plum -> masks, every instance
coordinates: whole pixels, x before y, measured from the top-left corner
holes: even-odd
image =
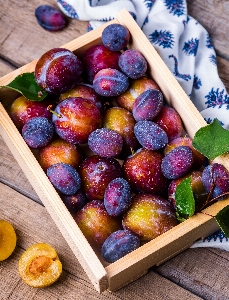
[[[133,196],[133,201],[129,209],[123,217],[122,222],[123,227],[125,230],[129,230],[139,236],[142,242],[146,242],[151,240],[164,233],[172,228],[178,224],[174,208],[169,202],[162,197],[146,193],[141,193]]]
[[[102,246],[101,250],[101,254],[103,258],[106,262],[112,263],[116,261],[122,257],[135,250],[140,247],[141,244],[140,239],[137,235],[132,232],[128,230],[118,230],[118,231],[111,233],[111,234],[105,241]]]
[[[93,200],[88,202],[84,207],[73,216],[75,221],[90,244],[96,248],[100,249],[105,241],[111,233],[116,231],[122,229],[121,221],[119,218],[113,217],[108,214],[102,201],[98,200]]]
[[[157,124],[167,133],[168,139],[169,142],[176,138],[181,137],[183,133],[184,130],[182,121],[180,116],[176,110],[170,106],[164,105],[157,116],[153,121]]]
[[[45,147],[39,149],[38,156],[38,160],[41,166],[44,170],[45,171],[52,165],[58,163],[66,163],[76,168],[78,167],[82,160],[82,152],[78,145],[71,144],[68,142],[58,137],[54,139]]]
[[[71,195],[61,195],[61,198],[67,208],[72,215],[73,215],[76,213],[86,205],[87,201],[86,197],[82,191],[83,190],[78,190],[75,194]]]
[[[112,51],[108,49],[103,45],[95,45],[86,50],[80,57],[81,60],[83,65],[84,73],[83,75],[88,82],[92,83],[95,76],[97,72],[103,69],[110,68],[115,69],[119,69],[118,64],[118,60],[122,52],[118,51]]]
[[[137,150],[134,154],[126,158],[123,163],[123,167],[124,177],[128,182],[133,190],[139,192],[148,192],[154,194],[163,196],[167,196],[167,190],[169,182],[167,178],[163,174],[161,170],[161,165],[163,157],[162,153],[158,151],[154,150],[149,150],[144,148],[140,148],[142,149]]]
[[[109,183],[105,191],[104,198],[104,204],[107,211],[109,215],[114,216],[119,216],[126,212],[130,205],[132,200],[131,189],[131,188],[128,182],[123,178],[116,178]]]
[[[132,112],[134,117],[136,121],[147,120],[151,120],[151,121],[158,115],[161,110],[163,106],[163,96],[161,92],[157,90],[153,89],[149,89],[140,94],[135,100],[133,105]]]
[[[24,126],[22,128],[22,134],[23,138],[29,147],[34,148],[39,148],[44,147],[49,144],[53,137],[54,133],[54,127],[51,121],[48,119],[44,117],[34,117],[26,122]]]
[[[88,157],[80,164],[79,168],[79,172],[82,182],[82,189],[86,196],[90,200],[102,200],[103,202],[105,190],[108,184],[114,179],[118,177],[122,177],[122,170],[121,166],[118,161],[114,158],[110,158],[102,157],[98,155],[93,155]]]
[[[88,138],[88,145],[89,147],[94,153],[99,155],[103,157],[115,157],[119,155],[121,153],[123,144],[123,139],[121,135],[117,132],[113,130],[105,128],[99,128],[101,129],[97,129],[90,134]]]
[[[202,180],[204,187],[208,194],[209,192],[210,194],[210,199],[213,199],[217,197],[217,200],[221,200],[225,198],[227,196],[222,194],[224,194],[229,192],[229,173],[227,169],[221,164],[217,163],[214,163],[211,165],[206,166],[203,170],[202,176]]]
[[[0,261],[2,261],[6,259],[11,256],[16,247],[17,240],[17,236],[14,228],[12,224],[8,221],[1,219],[0,220],[0,234],[1,238],[0,249]]]
[[[193,154],[191,148],[187,146],[177,146],[166,155],[164,157],[161,164],[161,169],[164,176],[169,179],[175,179],[180,177],[183,176],[189,172],[192,166],[193,162]]]
[[[52,118],[52,114],[48,109],[51,104],[52,106],[52,100],[48,97],[42,101],[32,101],[28,99],[23,96],[21,96],[15,99],[10,108],[10,112],[9,113],[14,123],[19,130],[21,130],[24,124],[29,120],[35,117],[39,117],[40,116],[45,117],[51,120]]]
[[[135,79],[137,79],[144,76],[147,70],[147,62],[144,56],[138,51],[133,49],[129,49],[129,50],[124,51],[119,58],[118,64],[120,69],[124,74],[130,78]]]
[[[102,35],[102,42],[104,46],[108,49],[112,51],[117,51],[124,50],[128,44],[129,42],[130,37],[130,33],[128,29],[124,26],[120,24],[110,24],[103,30]]]
[[[75,144],[86,143],[91,132],[101,127],[102,123],[102,116],[99,110],[95,104],[91,100],[85,99],[78,97],[71,97],[64,100],[57,105],[54,111],[53,118],[53,122],[55,130],[59,137],[67,141],[67,142]]]
[[[130,80],[130,83],[128,89],[123,93],[115,98],[116,101],[118,105],[119,106],[126,109],[131,112],[132,112],[133,106],[135,101],[137,97],[145,91],[151,89],[159,90],[160,92],[160,89],[156,82],[150,78],[143,76],[143,77],[136,79],[134,79]]]
[[[123,93],[128,89],[129,83],[128,77],[118,70],[116,69],[106,68],[108,69],[103,69],[97,72],[97,73],[94,78],[93,83],[93,87],[96,92],[97,93],[102,96],[107,97],[117,96]]]
[[[134,126],[136,122],[131,113],[125,109],[120,107],[111,107],[105,111],[103,118],[103,126],[106,128],[113,130],[117,132],[122,136],[123,140],[123,144],[121,156],[122,158],[126,157],[139,148],[139,144],[135,136],[134,131]]]
[[[168,142],[168,138],[166,132],[159,126],[155,123],[151,121],[147,120],[143,120],[137,122],[134,127],[134,132],[136,137],[141,145],[145,148],[149,150],[158,150],[164,148]]]
[[[64,48],[54,48],[49,50],[42,55],[37,62],[35,68],[35,78],[37,83],[41,88],[49,93],[58,95],[65,92],[70,89],[74,87],[76,83],[80,80],[83,72],[83,67],[80,59],[69,50]]]
[[[63,163],[58,163],[51,166],[47,169],[47,176],[50,181],[56,189],[60,192],[65,195],[73,195],[78,192],[81,186],[81,179],[77,170],[70,165]]]
[[[51,32],[61,30],[66,27],[67,23],[67,21],[64,14],[61,11],[54,7],[49,5],[41,5],[37,7],[35,11],[35,16],[40,26],[47,30]]]

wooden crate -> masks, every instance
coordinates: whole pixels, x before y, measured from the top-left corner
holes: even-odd
[[[213,232],[219,228],[213,216],[224,207],[229,204],[229,198],[218,202],[204,210],[205,213],[199,213],[146,244],[112,264],[104,263],[91,247],[80,230],[45,174],[32,152],[26,144],[6,111],[13,101],[19,94],[9,89],[1,88],[0,94],[0,133],[33,187],[53,219],[87,274],[96,289],[100,293],[107,289],[114,291],[136,279],[147,272],[148,268],[157,265],[179,253],[190,246],[197,240]],[[205,121],[190,100],[173,75],[169,70],[149,41],[135,22],[132,17],[126,10],[122,10],[118,14],[116,19],[62,46],[72,51],[77,55],[82,53],[91,46],[101,42],[101,35],[103,30],[108,24],[115,23],[119,23],[127,27],[131,34],[130,48],[136,49],[144,55],[148,62],[150,75],[157,82],[161,89],[167,102],[176,109],[182,118],[186,130],[191,138],[199,128],[206,125]],[[17,76],[22,73],[34,71],[36,60],[8,74],[0,79],[0,86],[8,84]],[[217,158],[217,162],[221,163],[229,169],[229,161],[226,155]]]

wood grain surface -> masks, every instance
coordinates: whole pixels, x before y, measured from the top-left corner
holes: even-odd
[[[113,293],[105,292],[101,295],[96,292],[90,281],[57,228],[9,150],[0,136],[0,217],[13,222],[18,238],[17,247],[11,257],[5,261],[0,263],[0,300],[11,299],[51,300],[58,299],[140,299],[188,299],[225,300],[229,299],[228,275],[229,261],[229,253],[221,250],[208,248],[202,249],[189,249],[158,267],[151,268],[148,273],[133,283]],[[0,77],[17,68],[37,58],[47,50],[51,48],[60,46],[85,33],[87,28],[87,23],[75,20],[69,20],[69,25],[65,30],[55,33],[48,32],[39,26],[34,16],[34,11],[36,7],[44,3],[40,0],[2,1],[0,12]],[[198,20],[209,32],[217,54],[217,58],[219,75],[229,91],[229,51],[228,22],[229,0],[209,0],[205,1],[197,0],[187,0],[189,14]],[[33,289],[24,284],[18,276],[17,265],[19,257],[28,246],[40,241],[46,241],[55,247],[63,264],[64,271],[59,281],[46,289]],[[46,3],[57,7],[55,1],[47,0]]]

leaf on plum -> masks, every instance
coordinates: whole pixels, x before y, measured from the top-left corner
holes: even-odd
[[[190,176],[179,183],[176,189],[175,193],[176,209],[177,209],[176,214],[179,221],[182,222],[184,221],[193,215],[195,211],[195,201],[191,185],[191,176]]]
[[[219,226],[227,238],[229,238],[229,217],[228,219],[229,211],[229,205],[227,205],[227,206],[223,208],[223,209],[219,211],[215,217],[216,220]]]
[[[5,86],[1,86],[4,87],[9,88],[14,90],[22,94],[23,96],[32,101],[42,101],[48,94],[48,93],[40,88],[35,79],[34,73],[32,72],[28,72],[17,76],[12,82]]]
[[[211,160],[216,158],[216,157],[229,151],[229,131],[223,128],[220,123],[218,119],[214,119],[212,123],[201,128],[197,131],[194,137],[192,144],[195,149],[204,155]]]

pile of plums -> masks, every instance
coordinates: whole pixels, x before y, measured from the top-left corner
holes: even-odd
[[[53,185],[85,236],[93,247],[99,248],[105,261],[113,262],[177,225],[175,192],[178,184],[185,178],[191,175],[191,183],[196,203],[196,211],[201,208],[206,201],[229,191],[229,173],[221,164],[210,164],[203,155],[193,148],[191,138],[184,134],[183,123],[177,111],[166,103],[161,90],[157,83],[147,75],[147,61],[139,51],[128,48],[130,34],[127,28],[118,24],[107,25],[102,34],[102,42],[88,49],[79,57],[69,50],[62,48],[55,48],[48,51],[38,60],[35,70],[36,81],[41,88],[49,93],[48,97],[40,102],[30,101],[21,96],[12,105],[10,114],[28,146],[39,151],[38,160]]]

